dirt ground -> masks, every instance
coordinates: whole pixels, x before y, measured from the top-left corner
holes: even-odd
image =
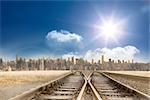
[[[107,72],[116,73],[120,74],[124,74],[137,76],[150,77],[150,71],[104,71]]]
[[[37,86],[45,83],[52,80],[57,78],[65,74],[69,73],[69,71],[15,71],[11,72],[0,72],[0,100],[6,100],[10,99],[10,98],[22,93],[26,91],[31,89],[32,88],[37,87]]]

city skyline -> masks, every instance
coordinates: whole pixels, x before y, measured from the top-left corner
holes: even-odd
[[[0,58],[7,59],[14,59],[17,54],[27,58],[46,57],[61,57],[65,58],[73,56],[83,58],[91,61],[93,58],[95,62],[104,54],[108,60],[110,58],[116,60],[131,60],[148,62],[150,54],[149,49],[149,11],[149,0],[137,1],[112,1],[107,2],[103,0],[100,1],[77,1],[79,2],[71,1],[43,1],[45,2],[37,1],[1,1],[1,34]]]
[[[144,71],[149,70],[149,63],[141,63],[128,60],[129,61],[122,60],[122,61],[118,59],[119,60],[115,61],[112,59],[111,58],[106,61],[104,56],[103,54],[97,63],[93,58],[92,61],[88,62],[90,61],[85,60],[82,58],[76,58],[73,56],[66,59],[60,58],[55,59],[49,58],[30,59],[27,59],[23,57],[16,55],[16,59],[15,60],[7,61],[3,61],[3,59],[0,59],[0,71],[23,71],[40,70],[135,70],[133,71],[137,70]]]
[[[83,60],[83,61],[88,63],[91,64],[96,64],[111,63],[109,62],[114,63],[130,63],[128,64],[133,63],[144,63],[142,64],[146,63],[144,64],[149,64],[150,62],[140,62],[136,61],[133,59],[129,60],[131,59],[124,60],[126,59],[118,59],[106,58],[105,55],[101,55],[97,60],[91,58],[91,60],[88,60],[80,56],[81,57],[77,56],[79,57],[72,55],[71,55],[63,57],[47,57],[49,56],[45,57],[47,56],[43,57],[45,56],[40,57],[36,57],[30,58],[24,57],[20,55],[17,55],[16,54],[15,59],[10,59],[6,60],[2,58],[0,58],[1,63],[2,62],[5,62],[7,66],[7,62],[17,62],[18,60],[22,60],[26,62],[30,61],[31,60],[35,61],[38,60],[47,60],[45,59],[54,60],[59,60],[57,59],[62,60],[69,61],[74,63],[75,65],[76,63],[76,61],[79,60]]]

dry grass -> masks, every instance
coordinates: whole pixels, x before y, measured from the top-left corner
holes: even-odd
[[[3,86],[13,85],[17,84],[21,84],[29,82],[38,81],[47,81],[52,79],[56,77],[57,76],[22,76],[24,77],[20,76],[14,76],[16,77],[12,76],[3,76],[5,77],[0,77],[0,85]]]
[[[132,75],[137,76],[150,77],[150,71],[107,71],[107,72],[115,73],[122,74]],[[105,71],[105,72],[106,72],[106,71]]]
[[[48,81],[56,78],[57,77],[66,73],[70,71],[15,71],[13,72],[0,72],[0,86],[5,86],[18,84],[22,84],[30,82],[41,81],[41,82],[44,81]]]
[[[61,76],[62,75],[66,74],[71,71],[14,71],[12,72],[0,72],[0,100],[8,100],[13,97],[24,92],[36,87],[39,85],[44,84],[44,83],[52,80]]]

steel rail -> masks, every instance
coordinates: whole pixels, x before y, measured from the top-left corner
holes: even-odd
[[[102,100],[102,99],[97,91],[90,81],[91,81],[91,77],[88,81],[88,83],[90,86],[95,96],[98,100]]]
[[[85,81],[83,86],[82,87],[82,88],[76,100],[81,100],[85,89],[87,84],[87,81],[85,77],[84,76],[84,81]]]
[[[87,82],[91,76],[93,72],[91,72],[87,77],[82,71],[82,73],[84,77],[85,82],[78,96],[76,100],[81,100],[85,89],[87,85],[88,82]]]
[[[114,81],[127,88],[134,91],[143,96],[149,99],[150,99],[150,96],[136,89],[132,88],[132,87],[121,82],[113,78],[106,74],[102,72],[103,75],[110,79]]]
[[[92,71],[87,78],[88,81],[93,73]]]
[[[90,80],[89,79],[93,73],[93,70],[88,76],[84,75],[86,74],[82,72],[82,73],[86,79],[86,80]]]
[[[38,93],[40,91],[46,86],[57,81],[66,77],[74,73],[72,72],[70,72],[57,78],[48,82],[36,87],[24,92],[23,93],[9,99],[10,100],[24,100],[28,97],[32,96],[33,95],[36,93]]]

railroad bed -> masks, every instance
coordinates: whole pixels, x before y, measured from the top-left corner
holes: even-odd
[[[130,88],[128,88],[123,85],[119,83],[114,80],[113,80],[108,77],[107,76],[106,74],[102,73],[96,73],[95,71],[91,77],[91,82],[95,88],[99,95],[100,96],[99,99],[106,100],[147,100],[149,99],[136,92]]]
[[[20,95],[17,97],[10,99],[13,100],[76,100],[76,98],[77,98],[82,87],[85,82],[83,75],[81,72],[75,72],[62,78],[46,85],[36,89],[34,91],[30,91],[22,95]]]
[[[75,97],[76,99],[78,95],[81,88],[84,83],[84,80],[82,76],[81,75],[77,75],[75,74],[73,75],[72,75],[68,77],[63,80],[59,81],[57,85],[55,85],[52,87],[48,87],[38,95],[37,95],[32,99],[30,100],[35,100],[39,99],[41,100],[54,99],[58,99],[71,100],[75,100]]]
[[[150,88],[148,88],[149,86],[150,81],[150,77],[138,76],[130,75],[120,74],[114,73],[110,73],[106,72],[106,74],[115,79],[121,82],[134,88],[137,89],[137,90],[142,92],[148,95],[150,95]]]
[[[73,72],[59,78],[51,82],[41,86],[35,89],[26,92],[9,100],[149,100],[150,98],[150,97],[140,92],[133,88],[129,87],[127,86],[129,85],[124,84],[119,81],[116,80],[108,74],[107,73],[95,72],[86,72],[76,71],[78,72]]]

